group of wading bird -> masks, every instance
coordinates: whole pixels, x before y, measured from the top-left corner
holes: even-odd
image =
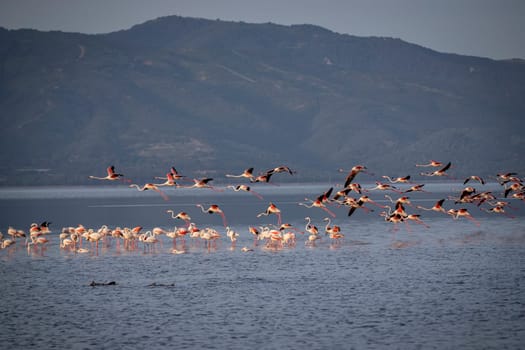
[[[376,187],[365,189],[353,181],[360,172],[371,174],[364,165],[357,165],[348,170],[338,170],[347,173],[341,190],[335,191],[332,187],[314,199],[307,199],[297,204],[309,208],[318,208],[330,215],[324,219],[324,231],[312,224],[311,218],[307,216],[304,232],[281,220],[281,210],[271,201],[266,209],[255,216],[259,217],[273,215],[277,216],[277,225],[249,226],[247,231],[254,237],[254,245],[263,240],[265,247],[277,249],[296,245],[296,233],[309,233],[304,244],[314,246],[324,233],[334,245],[339,245],[344,236],[339,225],[332,225],[332,219],[337,215],[327,207],[331,205],[348,207],[348,217],[359,209],[368,212],[374,211],[365,205],[371,204],[383,209],[379,215],[386,221],[393,224],[392,231],[397,231],[399,223],[405,223],[409,231],[409,221],[428,227],[419,213],[407,213],[406,206],[427,211],[440,212],[457,220],[463,217],[471,221],[476,225],[481,225],[466,208],[446,209],[442,205],[447,199],[457,204],[472,203],[484,211],[514,217],[506,212],[506,208],[512,208],[509,201],[498,197],[490,191],[479,192],[468,182],[477,182],[483,186],[486,182],[480,177],[475,175],[467,177],[463,183],[466,187],[456,196],[440,199],[432,207],[414,206],[406,194],[412,192],[424,192],[424,184],[415,184],[410,181],[410,176],[392,178],[388,176],[382,176],[387,182],[376,181]],[[185,237],[189,237],[194,242],[204,241],[208,249],[215,245],[221,235],[217,230],[207,227],[200,230],[185,211],[176,213],[172,210],[167,210],[171,218],[183,220],[185,225],[170,231],[157,227],[144,232],[142,227],[122,228],[118,227],[111,229],[104,225],[98,229],[88,229],[81,225],[63,228],[60,234],[60,248],[77,252],[86,252],[90,250],[82,245],[83,240],[90,242],[91,248],[98,253],[99,241],[106,247],[111,239],[115,240],[117,249],[136,250],[139,242],[143,243],[144,250],[150,250],[163,243],[158,236],[163,235],[174,240],[171,252],[177,254],[185,252]],[[154,178],[165,180],[162,183],[128,184],[130,188],[135,188],[140,191],[152,190],[158,193],[167,201],[169,196],[160,189],[164,187],[185,188],[202,188],[218,191],[225,191],[211,185],[212,178],[188,179],[186,176],[179,174],[173,166],[165,176]],[[6,248],[14,244],[17,239],[24,239],[28,251],[44,248],[50,241],[45,235],[51,232],[49,228],[50,222],[44,222],[39,225],[35,223],[31,224],[28,237],[24,231],[9,227],[7,234],[12,238],[4,238],[0,231],[0,248]],[[525,186],[515,172],[496,174],[496,179],[502,187],[502,197],[525,201]],[[269,183],[272,176],[278,173],[286,173],[293,175],[295,171],[286,166],[279,166],[257,175],[253,173],[254,168],[249,168],[238,174],[225,174],[229,178],[244,178],[251,183]],[[217,204],[206,206],[195,204],[204,213],[221,215],[228,239],[234,248],[239,234],[228,225],[225,214]],[[422,176],[446,177],[451,166],[450,161],[446,164],[433,160],[426,164],[416,164],[416,167],[424,167],[438,169],[433,171],[421,172]],[[393,205],[382,205],[374,201],[364,193],[370,191],[389,191],[400,195],[396,200],[386,193],[385,197]],[[89,176],[90,179],[111,181],[120,180],[130,182],[124,175],[116,172],[114,166],[109,166],[105,177]],[[247,184],[227,185],[227,189],[248,192],[260,199],[264,198]],[[192,185],[183,185],[179,183],[186,180],[193,181]],[[394,184],[407,184],[409,188],[401,189]],[[182,244],[182,249],[178,249],[177,240]],[[251,248],[243,247],[242,251],[251,251]],[[356,198],[350,195],[356,192]]]

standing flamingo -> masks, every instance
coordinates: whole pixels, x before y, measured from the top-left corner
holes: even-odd
[[[205,208],[200,204],[195,205],[200,208],[203,213],[207,213],[212,214],[216,213],[221,215],[223,222],[224,227],[227,227],[227,222],[225,216],[225,215],[218,205],[214,204],[210,205],[207,209],[203,209]]]
[[[130,184],[129,187],[132,188],[132,187],[137,188],[138,191],[141,191],[152,190],[158,193],[162,196],[163,199],[167,201],[169,199],[167,195],[156,186],[155,184],[151,183],[146,183],[142,188],[136,184]]]
[[[281,219],[281,212],[274,203],[270,202],[270,203],[266,211],[258,214],[257,217],[266,216],[273,214],[277,216],[278,217],[278,221],[277,225],[280,226],[282,222]]]

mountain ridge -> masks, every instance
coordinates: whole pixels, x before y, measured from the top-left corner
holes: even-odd
[[[359,163],[386,175],[418,174],[413,164],[433,159],[455,162],[458,177],[475,173],[490,175],[506,169],[519,172],[525,171],[522,154],[525,147],[520,121],[525,109],[525,67],[519,62],[442,53],[397,39],[356,37],[309,25],[254,24],[168,16],[108,34],[87,34],[25,30],[0,30],[0,101],[5,134],[1,141],[3,150],[16,148],[14,152],[2,152],[1,185],[48,184],[88,184],[87,176],[113,164],[145,181],[174,166],[189,174],[205,174],[216,177],[252,166],[262,170],[285,163],[298,170],[297,180],[323,180],[336,174],[338,168],[348,168]],[[16,169],[50,169],[45,175]]]

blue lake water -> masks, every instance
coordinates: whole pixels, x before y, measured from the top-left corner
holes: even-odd
[[[141,349],[173,348],[182,349],[275,349],[282,348],[305,349],[521,349],[525,341],[525,202],[509,199],[508,215],[483,212],[474,204],[454,204],[453,200],[445,200],[445,208],[468,208],[480,225],[463,218],[454,221],[449,215],[419,210],[407,205],[407,211],[419,214],[429,228],[413,223],[408,227],[401,223],[396,231],[378,215],[383,210],[371,204],[366,205],[371,211],[358,210],[349,218],[347,208],[328,205],[336,215],[331,222],[340,226],[345,236],[340,244],[335,244],[325,235],[313,246],[306,245],[307,235],[298,233],[296,246],[270,250],[260,241],[256,247],[247,227],[277,224],[277,216],[257,217],[273,201],[282,211],[282,220],[304,231],[307,215],[322,231],[328,214],[319,208],[306,208],[297,204],[321,194],[332,184],[292,184],[254,187],[265,199],[260,199],[245,192],[216,192],[206,189],[166,189],[167,201],[156,193],[141,192],[121,186],[58,188],[0,188],[0,229],[6,238],[8,225],[28,232],[30,224],[51,221],[50,241],[45,249],[26,249],[22,240],[0,252],[0,272],[2,280],[0,314],[2,347],[20,349],[103,349],[108,348]],[[223,235],[211,249],[186,237],[185,254],[171,254],[172,240],[161,235],[162,245],[148,251],[140,244],[136,250],[117,249],[115,242],[97,249],[84,242],[90,252],[80,253],[60,249],[58,235],[63,227],[82,225],[97,230],[101,225],[126,227],[143,226],[144,230],[160,227],[169,230],[184,224],[165,213],[168,209],[187,212],[200,228],[212,227]],[[457,195],[464,186],[460,183],[426,184],[427,193],[408,193],[413,204],[429,207],[439,199]],[[196,204],[219,204],[228,224],[241,235],[234,248],[226,237],[220,215],[202,213]],[[398,197],[397,193],[373,191],[367,194],[381,205],[391,204],[385,196]],[[488,184],[478,190],[490,190],[501,197],[500,184]],[[92,281],[103,283],[114,281],[115,285],[89,286]],[[249,247],[254,251],[242,252],[241,247]]]

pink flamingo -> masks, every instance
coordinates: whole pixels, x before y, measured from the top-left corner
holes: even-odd
[[[238,175],[227,174],[224,176],[234,178],[238,178],[242,177],[247,178],[250,180],[254,178],[253,172],[254,168],[252,167],[245,169],[242,173]]]
[[[248,192],[252,194],[262,200],[263,198],[260,194],[252,190],[250,186],[244,185],[240,185],[232,186],[234,185],[230,185],[226,187],[229,188],[230,188],[237,192],[239,191],[243,191]]]
[[[417,164],[414,166],[419,167],[440,167],[444,164],[443,163],[438,161],[432,160],[430,160],[430,162],[426,164]]]
[[[192,188],[208,188],[214,191],[218,192],[222,192],[224,190],[218,189],[208,184],[214,179],[212,178],[202,178],[200,179],[193,179],[194,183],[192,186],[181,186],[179,187]]]
[[[115,173],[115,168],[112,164],[111,166],[107,167],[106,172],[107,170],[107,175],[104,177],[99,177],[90,175],[89,177],[90,179],[105,180],[113,181],[116,180],[123,180],[128,182],[131,180],[125,180],[123,179],[124,175],[119,173]]]
[[[224,227],[227,227],[227,222],[225,216],[225,215],[218,205],[214,204],[210,205],[207,209],[203,209],[205,208],[200,204],[195,205],[200,208],[203,213],[207,213],[212,214],[216,213],[221,215],[223,222]]]
[[[451,162],[448,162],[446,165],[438,170],[431,172],[421,172],[420,175],[427,176],[449,176],[446,172],[451,166]]]
[[[478,226],[480,226],[480,223],[475,219],[472,216],[468,211],[468,210],[464,208],[459,208],[461,209],[450,209],[446,212],[453,217],[453,219],[457,220],[460,217],[464,217],[470,220]]]
[[[191,220],[191,218],[186,212],[182,211],[178,213],[175,215],[174,211],[170,209],[166,211],[166,212],[171,214],[171,218],[175,219],[179,219],[185,221],[187,227],[188,225],[189,227]]]
[[[278,218],[278,224],[276,225],[280,226],[282,222],[281,219],[281,211],[275,205],[275,204],[270,202],[270,203],[266,211],[258,214],[257,217],[266,216],[273,214],[277,216]]]
[[[328,213],[330,216],[335,217],[337,216],[325,206],[320,198],[315,199],[317,200],[313,200],[306,198],[304,199],[311,202],[310,206],[305,203],[299,203],[299,205],[309,208],[315,207],[320,208]]]
[[[142,188],[136,184],[130,184],[129,187],[132,188],[132,187],[137,188],[138,191],[141,191],[152,190],[158,193],[162,196],[163,199],[167,201],[169,199],[167,195],[157,187],[158,186],[152,183],[146,183]]]

